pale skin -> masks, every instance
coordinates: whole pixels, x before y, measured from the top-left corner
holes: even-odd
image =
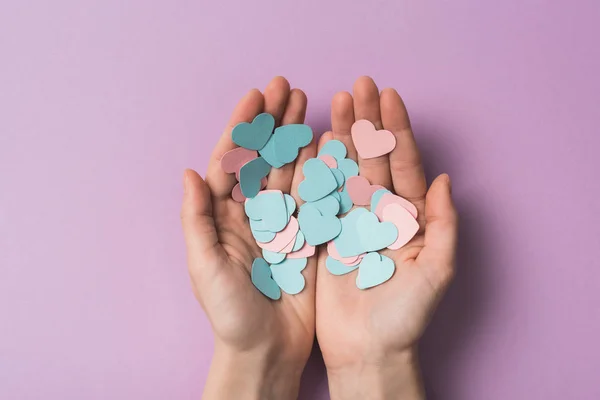
[[[348,156],[358,162],[360,173],[372,183],[382,185],[411,201],[418,208],[421,230],[411,242],[400,250],[381,252],[396,261],[396,272],[389,282],[368,290],[356,289],[356,272],[341,277],[331,275],[325,267],[326,247],[319,248],[303,272],[307,287],[295,297],[283,293],[280,300],[272,301],[261,294],[250,282],[250,270],[253,259],[262,255],[253,238],[242,206],[231,199],[231,191],[236,182],[235,177],[222,172],[219,161],[224,153],[236,147],[231,138],[231,129],[239,122],[248,122],[261,112],[273,113],[278,124],[303,123],[308,99],[300,89],[292,89],[283,77],[275,77],[262,93],[254,88],[238,103],[211,157],[205,180],[192,170],[185,171],[182,219],[188,253],[188,264],[194,293],[209,318],[215,337],[215,351],[203,395],[203,399],[295,399],[298,393],[300,377],[310,353],[316,335],[326,365],[332,399],[425,399],[417,358],[417,345],[430,318],[453,276],[456,243],[457,215],[452,201],[450,181],[446,174],[438,176],[428,189],[405,105],[394,89],[379,90],[371,78],[361,77],[355,82],[352,93],[342,92],[335,95],[332,102],[331,118],[332,130],[302,150],[294,163],[271,171],[267,189],[278,189],[291,194],[299,205],[303,203],[296,190],[303,177],[301,168],[305,160],[316,156],[318,150],[327,140],[338,139],[348,147]],[[367,160],[360,159],[351,140],[350,127],[357,119],[368,119],[379,129],[388,129],[396,136],[397,146],[389,155]]]

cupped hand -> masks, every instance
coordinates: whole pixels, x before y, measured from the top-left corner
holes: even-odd
[[[235,202],[230,195],[237,179],[221,169],[220,160],[224,153],[236,147],[231,138],[231,132],[236,123],[252,121],[255,116],[263,112],[272,113],[278,125],[304,123],[307,101],[305,94],[299,89],[290,90],[289,82],[278,76],[270,82],[263,94],[258,90],[251,90],[237,105],[226,128],[211,157],[205,180],[192,170],[186,170],[184,178],[184,200],[181,214],[187,248],[189,271],[194,292],[210,321],[215,335],[215,354],[205,389],[204,399],[251,398],[296,398],[300,376],[312,348],[315,329],[315,291],[316,257],[311,257],[303,274],[307,282],[303,292],[293,296],[283,293],[280,300],[272,301],[259,292],[251,283],[250,270],[254,259],[263,256],[252,235],[242,204]],[[268,178],[267,189],[277,189],[290,194],[301,204],[296,189],[302,178],[301,166],[305,160],[316,155],[316,144],[314,140],[311,144],[301,150],[297,160],[278,169],[273,168]]]
[[[418,150],[403,101],[394,89],[385,89],[380,93],[372,79],[363,76],[356,81],[352,95],[346,92],[338,93],[332,101],[332,132],[324,133],[319,142],[319,149],[327,140],[338,139],[346,145],[349,157],[358,162],[360,174],[374,184],[381,185],[412,202],[418,210],[419,233],[405,246],[397,251],[387,250],[380,252],[394,260],[397,269],[390,281],[365,291],[356,288],[356,272],[341,276],[331,275],[325,265],[327,249],[320,249],[317,279],[316,306],[316,323],[317,337],[329,375],[332,398],[385,398],[390,392],[399,398],[421,398],[423,394],[416,366],[416,346],[439,300],[453,276],[457,225],[457,216],[451,197],[450,178],[445,174],[437,177],[428,190]],[[390,130],[396,138],[396,147],[390,154],[371,159],[362,159],[358,155],[350,133],[352,124],[359,119],[368,119],[376,128]]]

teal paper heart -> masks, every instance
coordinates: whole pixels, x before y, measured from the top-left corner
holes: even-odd
[[[306,203],[301,208],[298,217],[298,221],[307,243],[312,246],[316,246],[327,242],[333,239],[339,235],[341,228],[340,220],[334,215],[322,215],[316,207],[310,203]]]
[[[272,134],[275,123],[274,117],[266,112],[261,114],[257,115],[251,123],[243,122],[236,125],[232,131],[232,138],[233,142],[242,147],[252,150],[259,150],[263,148]]]
[[[263,191],[254,197],[245,201],[244,207],[246,215],[252,220],[259,220],[260,222],[255,222],[251,229],[255,230],[275,232],[279,232],[285,228],[289,220],[287,208],[287,201],[281,191]]]
[[[356,280],[356,286],[360,289],[367,289],[381,284],[387,281],[393,276],[395,269],[395,265],[392,259],[375,252],[367,253],[359,264],[359,271]]]
[[[252,229],[253,222],[257,222],[253,220],[250,220],[251,233],[256,241],[262,243],[267,243],[271,241],[275,238],[276,234],[275,232],[263,231]]]
[[[353,207],[353,203],[347,190],[345,186],[341,192],[336,192],[339,193],[340,201],[340,209],[337,215],[347,213]]]
[[[299,150],[311,143],[313,136],[312,130],[308,125],[300,124],[291,124],[281,126],[275,129],[272,140],[274,141],[275,157],[284,164],[293,162],[298,156]]]
[[[389,190],[385,189],[379,189],[372,194],[370,208],[371,212],[375,212],[377,205],[378,201],[379,202],[385,193],[391,193]]]
[[[286,254],[282,253],[277,253],[264,249],[262,249],[262,253],[263,257],[268,263],[272,264],[276,264],[280,263],[286,258]]]
[[[385,248],[395,242],[398,236],[398,228],[391,222],[379,222],[378,218],[373,212],[368,212],[361,215],[356,222],[356,226],[363,249],[368,252],[377,251]]]
[[[334,195],[335,191],[329,195],[325,196],[325,197],[314,202],[309,203],[305,203],[301,208],[308,205],[316,207],[322,215],[336,215],[339,211],[340,204]]]
[[[337,185],[337,189],[341,188],[344,185],[345,179],[344,175],[342,171],[336,168],[332,168],[331,171],[333,174],[336,180]]]
[[[275,168],[280,168],[285,164],[277,159],[275,146],[274,135],[273,134],[265,145],[259,152],[260,156],[268,163]]]
[[[290,218],[292,216],[296,209],[296,204],[295,200],[291,195],[285,194],[284,193],[284,198],[286,207],[288,223]]]
[[[366,251],[362,245],[356,224],[359,218],[363,215],[370,212],[363,208],[356,208],[349,213],[344,217],[340,219],[342,226],[341,233],[334,240],[335,246],[341,257],[352,257],[363,253]]]
[[[305,179],[299,184],[298,189],[299,196],[305,201],[309,202],[319,200],[337,189],[337,182],[335,176],[327,165],[320,159],[313,158],[306,161],[304,164],[302,169]],[[257,185],[261,185],[259,181]]]
[[[278,285],[273,278],[272,275],[271,269],[266,261],[261,258],[256,258],[252,264],[251,275],[251,281],[258,290],[270,299],[277,300],[281,297],[281,291]]]
[[[353,271],[359,267],[359,265],[352,266],[348,266],[337,260],[336,260],[329,255],[326,260],[326,267],[330,273],[337,276],[346,274]]]
[[[269,174],[271,167],[262,157],[257,157],[244,165],[240,170],[240,188],[243,195],[248,199],[255,197],[261,189],[261,180]]]
[[[299,230],[296,237],[295,242],[292,249],[292,252],[300,250],[304,245],[305,243],[305,237],[303,233]]]
[[[346,180],[353,176],[358,176],[359,173],[359,169],[358,165],[354,160],[350,159],[343,159],[338,161],[338,165],[337,167],[343,174]]]
[[[333,156],[338,162],[346,157],[347,153],[347,150],[344,144],[338,140],[330,140],[325,143],[317,155],[325,155],[327,154]]]
[[[286,293],[292,295],[300,293],[303,289],[305,285],[305,280],[301,272],[307,265],[307,258],[299,258],[297,259],[286,259],[279,264],[271,265],[270,270],[271,268],[272,277],[276,284]]]

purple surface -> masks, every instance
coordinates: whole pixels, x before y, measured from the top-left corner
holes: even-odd
[[[458,277],[436,315],[422,345],[423,366],[430,399],[600,399],[599,244],[600,240],[598,107],[600,103],[599,1],[493,1],[465,0],[348,2],[344,1],[116,1],[3,1],[0,7],[0,391],[1,399],[199,399],[211,356],[212,342],[210,327],[190,292],[178,215],[184,166],[205,170],[207,158],[236,100],[253,86],[263,87],[275,74],[283,74],[309,94],[308,122],[319,132],[328,128],[329,101],[336,91],[347,90],[358,75],[371,74],[381,87],[396,86],[407,102],[430,177],[442,171],[450,172],[462,222]],[[323,364],[315,353],[305,374],[301,399],[328,399]]]

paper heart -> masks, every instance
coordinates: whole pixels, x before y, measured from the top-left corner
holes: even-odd
[[[356,222],[356,226],[363,249],[368,252],[377,251],[386,248],[396,241],[398,234],[398,230],[394,224],[390,222],[380,222],[375,214],[371,212],[367,212],[359,217]]]
[[[391,193],[390,191],[384,188],[385,189],[380,189],[375,191],[372,195],[370,204],[370,208],[371,212],[375,212],[378,204],[383,195],[387,193]]]
[[[328,256],[326,260],[326,267],[328,271],[332,274],[337,276],[346,274],[351,272],[358,268],[359,268],[358,264],[351,266],[346,265],[330,256]]]
[[[341,232],[334,240],[335,246],[340,256],[345,258],[348,257],[358,256],[366,251],[360,239],[357,224],[358,219],[363,215],[369,213],[369,211],[363,208],[356,208],[350,212],[344,217],[340,219],[342,226]]]
[[[288,253],[287,258],[291,259],[302,258],[306,258],[310,257],[314,255],[316,250],[314,246],[312,246],[305,241],[304,245],[299,249],[299,250]]]
[[[412,214],[404,207],[397,203],[391,203],[383,208],[383,221],[391,222],[397,227],[398,233],[396,240],[391,244],[387,246],[389,249],[396,250],[404,246],[415,236],[419,229],[419,224]]]
[[[274,239],[269,242],[265,243],[257,243],[260,248],[268,250],[274,252],[280,252],[284,249],[294,240],[299,229],[298,221],[295,217],[291,217],[289,222],[287,226],[281,231],[275,234]]]
[[[338,161],[338,166],[337,168],[342,172],[344,176],[346,181],[351,177],[356,176],[359,174],[359,169],[358,165],[354,160],[350,159],[343,159]]]
[[[253,236],[257,243],[268,243],[272,241],[278,233],[273,232],[257,230],[263,228],[260,224],[260,221],[253,220],[249,220],[251,232]]]
[[[380,185],[371,185],[367,179],[361,176],[354,176],[349,178],[346,182],[345,186],[351,199],[354,204],[358,205],[365,206],[370,204],[371,198],[374,192],[380,189],[385,189]]]
[[[337,185],[338,190],[340,188],[344,185],[345,181],[345,177],[342,171],[338,169],[335,168],[330,170],[334,175]]]
[[[418,215],[417,209],[412,203],[405,199],[401,197],[391,193],[384,193],[376,204],[375,211],[374,211],[381,221],[383,218],[383,209],[388,205],[393,203],[397,203],[403,207],[416,219]]]
[[[305,242],[305,238],[303,233],[299,230],[296,236],[295,241],[292,247],[292,252],[294,252],[298,251],[304,246]]]
[[[282,253],[277,253],[262,249],[263,260],[264,259],[270,264],[276,264],[280,263],[286,258],[286,254]]]
[[[356,280],[356,286],[360,289],[367,289],[381,284],[387,281],[393,276],[395,269],[395,265],[392,259],[375,252],[367,253],[359,264],[359,271]]]
[[[290,124],[281,126],[275,129],[272,139],[274,141],[275,155],[279,161],[285,164],[292,162],[298,157],[299,150],[311,143],[313,136],[312,130],[308,125],[300,124]]]
[[[280,168],[285,164],[278,160],[276,152],[275,143],[273,139],[273,134],[263,148],[259,150],[260,156],[270,165],[275,168]]]
[[[225,153],[222,157],[220,162],[222,168],[224,172],[229,173],[233,173],[238,174],[242,166],[248,162],[252,160],[258,156],[256,151],[246,149],[242,147],[238,147]]]
[[[251,273],[251,281],[258,290],[270,299],[277,300],[281,297],[281,291],[279,287],[272,277],[271,269],[266,261],[261,258],[256,258],[252,264]]]
[[[330,155],[334,157],[338,161],[343,159],[347,156],[347,151],[346,147],[343,143],[338,140],[328,140],[323,146],[319,152],[318,156],[326,155]]]
[[[347,213],[353,207],[353,203],[348,192],[346,187],[344,186],[343,190],[339,192],[337,192],[340,197],[340,211],[339,209],[338,215]]]
[[[358,261],[359,259],[359,255],[347,257],[342,257],[337,250],[334,240],[327,243],[327,251],[329,256],[338,261],[346,265],[349,265],[354,263]]]
[[[337,168],[338,164],[337,165],[337,161],[334,156],[327,154],[322,155],[317,157],[324,162],[329,168]]]
[[[275,123],[274,117],[266,112],[261,114],[257,115],[251,123],[243,122],[236,125],[232,131],[232,138],[233,142],[240,146],[250,150],[259,150],[263,148],[272,134]]]
[[[372,122],[363,119],[355,122],[351,128],[351,133],[354,144],[360,157],[364,159],[368,159],[378,157],[389,153],[396,147],[396,140],[394,134],[387,130],[376,130]]]
[[[299,184],[298,189],[299,196],[305,201],[309,202],[318,200],[333,192],[338,186],[336,178],[329,167],[321,160],[313,158],[306,161],[304,164],[302,169],[305,179]]]
[[[259,220],[261,224],[255,224],[254,229],[263,231],[278,232],[284,229],[288,223],[289,217],[285,198],[282,192],[278,190],[260,191],[254,198],[245,200],[244,208],[246,215],[253,220]]]
[[[305,237],[306,242],[313,246],[316,246],[325,243],[339,235],[341,228],[340,220],[334,215],[322,215],[317,208],[310,203],[306,203],[301,208],[298,216],[300,227]]]
[[[284,194],[284,196],[286,207],[288,217],[288,221],[295,211],[296,209],[296,203],[294,199],[291,195],[288,194]]]
[[[307,258],[300,258],[298,259],[287,259],[280,263],[279,264],[271,265],[271,270],[273,279],[280,288],[285,292],[292,295],[300,293],[303,289],[305,285],[305,280],[301,272],[307,265]]]
[[[258,157],[245,164],[240,170],[240,188],[243,195],[248,198],[252,198],[257,195],[261,187],[261,180],[269,174],[271,167],[262,157]]]
[[[242,194],[240,185],[241,184],[237,183],[232,190],[232,196],[233,200],[239,203],[244,203],[247,198]],[[265,188],[267,184],[267,180],[268,179],[264,178],[261,181],[261,189]]]
[[[336,215],[339,211],[340,203],[333,194],[334,192],[332,194],[328,195],[323,198],[311,203],[305,203],[301,208],[308,205],[317,208],[322,215]]]

